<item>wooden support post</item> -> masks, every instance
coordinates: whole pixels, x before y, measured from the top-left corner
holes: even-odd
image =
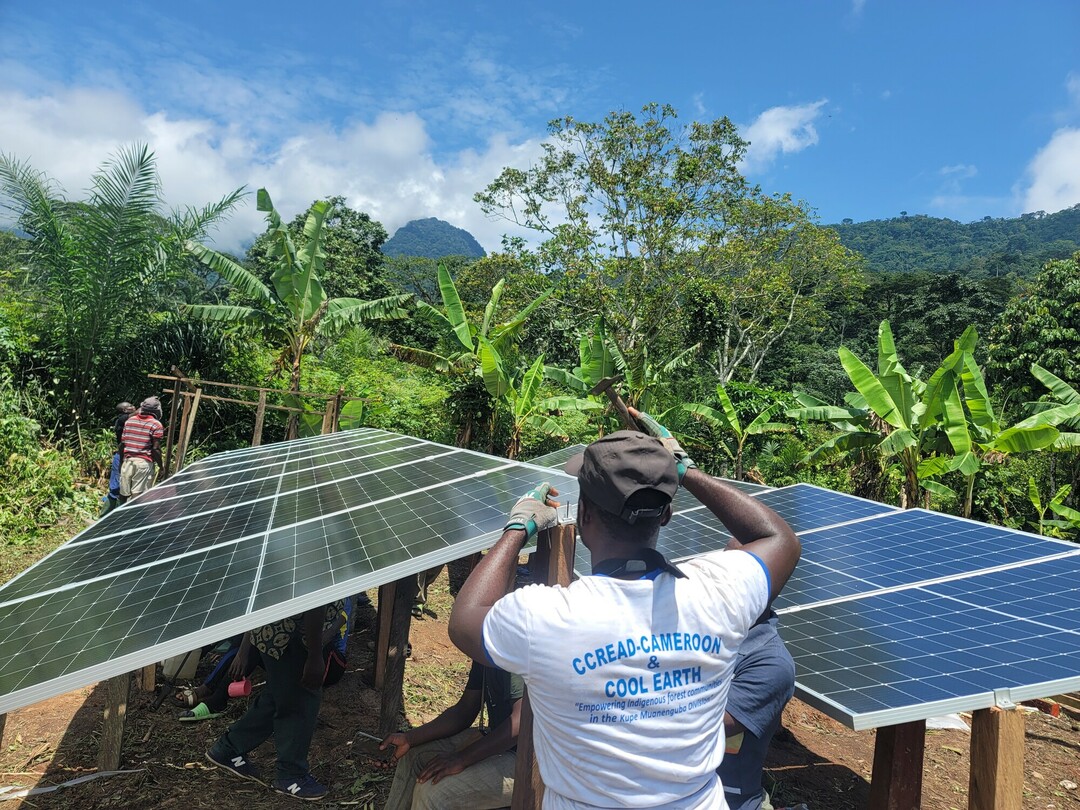
[[[176,426],[176,418],[179,402],[181,398],[181,387],[184,374],[174,365],[170,368],[175,377],[173,384],[172,400],[170,404],[170,413],[164,463],[164,473],[165,477],[171,474],[170,461],[171,463],[174,433]]]
[[[919,810],[921,803],[925,733],[925,720],[877,728],[871,786],[867,810]]]
[[[157,666],[156,663],[145,666],[135,672],[136,687],[142,691],[153,692],[156,690],[156,678]]]
[[[389,646],[390,628],[393,616],[392,606],[396,596],[396,581],[380,586],[378,590],[378,600],[376,620],[375,656],[374,667],[374,688],[381,691],[385,683],[387,656]]]
[[[543,805],[544,785],[535,761],[535,754],[532,742],[533,738],[533,713],[526,689],[520,713],[518,743],[514,785],[511,810],[538,810]]]
[[[119,769],[125,720],[130,692],[131,673],[125,673],[109,679],[106,683],[106,707],[104,713],[104,721],[98,759],[98,768],[103,771]]]
[[[512,810],[539,810],[543,801],[544,787],[536,762],[532,736],[533,717],[527,689],[520,718]],[[576,528],[574,524],[564,524],[538,537],[534,577],[541,579],[547,584],[569,585],[572,580],[572,569]]]
[[[262,441],[262,434],[266,409],[267,392],[264,388],[259,391],[259,396],[256,414],[255,425],[251,446],[260,446]]]
[[[1025,726],[1023,713],[1018,710],[1005,710],[991,708],[973,711],[970,752],[969,810],[1021,810],[1023,797],[1023,761]]]
[[[179,472],[184,467],[185,456],[188,449],[191,435],[193,431],[193,426],[202,395],[202,387],[197,387],[189,409],[188,403],[185,399],[185,410],[184,417],[182,421],[182,435],[176,461],[176,471]]]
[[[403,686],[406,654],[411,620],[411,608],[415,578],[411,576],[394,582],[392,597],[384,602],[382,587],[380,591],[379,610],[380,616],[379,627],[383,627],[382,615],[385,611],[391,614],[388,624],[381,689],[382,702],[380,711],[379,732],[380,737],[398,730],[403,706]],[[381,636],[376,645],[376,655],[379,656],[383,646]],[[378,671],[378,657],[376,666]]]

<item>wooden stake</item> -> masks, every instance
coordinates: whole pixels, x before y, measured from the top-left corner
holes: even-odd
[[[254,431],[251,446],[260,446],[262,441],[262,434],[266,409],[267,390],[260,390],[259,394]]]
[[[533,713],[526,689],[520,714],[517,756],[515,767],[515,776],[511,810],[539,810],[542,805],[545,787],[535,762],[535,754],[532,742],[533,738]]]
[[[883,727],[877,730],[871,787],[867,810],[919,810],[921,802],[925,737],[925,720]]]
[[[1021,810],[1023,797],[1023,762],[1025,729],[1024,716],[1021,711],[990,708],[973,711],[971,733],[969,795],[969,810]]]
[[[197,388],[189,409],[185,407],[185,413],[182,428],[183,435],[181,439],[180,447],[177,454],[176,465],[176,471],[179,472],[183,467],[186,453],[188,449],[190,440],[197,411],[200,403],[202,392],[202,388]],[[187,400],[185,400],[185,406],[187,406]]]
[[[146,666],[136,671],[135,676],[136,684],[136,688],[146,692],[154,692],[156,689],[156,677],[157,663]]]
[[[99,770],[117,770],[120,764],[123,734],[130,691],[131,673],[125,673],[109,679],[106,683],[106,706],[98,759]]]
[[[171,368],[175,378],[173,382],[172,399],[170,406],[170,413],[164,463],[164,476],[168,477],[171,473],[170,463],[172,455],[173,440],[176,427],[176,418],[179,402],[181,398],[181,387],[184,375],[174,364]]]
[[[411,608],[415,578],[410,576],[380,588],[379,611],[379,637],[376,643],[376,682],[382,696],[379,724],[379,737],[398,730],[403,704],[403,686],[406,654],[411,620]],[[380,658],[383,662],[380,685],[379,666]],[[390,587],[389,599],[383,589]],[[381,631],[384,626],[388,627],[385,636]],[[390,618],[385,620],[385,614],[390,614]]]

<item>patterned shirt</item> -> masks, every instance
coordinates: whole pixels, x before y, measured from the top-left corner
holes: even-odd
[[[300,639],[308,647],[308,642],[303,637],[303,614],[301,613],[251,631],[251,641],[259,651],[275,659],[279,660],[290,643],[295,639]],[[340,614],[345,610],[344,600],[339,600],[325,606],[321,634],[337,626]],[[322,642],[321,637],[316,643],[316,649],[322,650]]]
[[[141,458],[149,461],[153,461],[151,450],[154,438],[160,440],[164,435],[162,423],[153,416],[139,412],[130,416],[124,423],[121,438],[121,442],[124,458]]]

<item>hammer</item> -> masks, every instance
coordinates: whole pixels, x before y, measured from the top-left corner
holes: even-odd
[[[626,406],[615,387],[623,378],[621,374],[613,377],[608,377],[601,380],[588,391],[590,395],[606,394],[614,407],[625,427],[630,430],[638,430],[639,426],[630,414]]]

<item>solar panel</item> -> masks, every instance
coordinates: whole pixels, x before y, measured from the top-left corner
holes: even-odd
[[[576,444],[546,454],[529,459],[527,463],[539,466],[555,469],[562,470],[565,463],[573,456],[583,452],[586,446],[583,444]]]
[[[1080,556],[1074,554],[1009,568],[815,607],[781,615],[780,631],[796,663],[799,697],[856,729],[907,722],[949,712],[965,711],[1080,689]]]
[[[223,453],[203,459],[99,521],[0,589],[0,713],[109,677],[464,556],[490,545],[497,538],[515,499],[537,482],[535,467],[378,430],[366,429]],[[552,470],[549,478],[568,498],[576,500],[576,479]]]
[[[953,516],[918,509],[893,512],[832,527],[802,532],[803,554],[795,573],[775,603],[777,609],[806,605],[973,572],[1002,565],[1078,551],[1076,545],[1052,540]]]
[[[756,496],[781,516],[796,533],[848,522],[875,515],[899,511],[895,507],[855,496],[832,491],[813,485],[801,483],[761,493]]]

